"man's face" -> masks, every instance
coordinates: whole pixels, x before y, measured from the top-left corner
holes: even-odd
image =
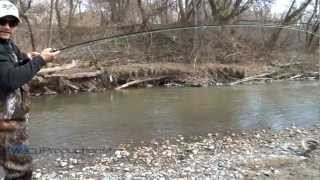
[[[0,39],[10,39],[11,35],[14,33],[15,29],[15,28],[18,24],[18,20],[14,17],[10,16],[8,16],[0,18]]]

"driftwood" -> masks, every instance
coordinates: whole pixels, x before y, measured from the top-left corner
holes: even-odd
[[[93,72],[83,72],[71,74],[57,74],[45,75],[46,78],[57,77],[62,77],[66,79],[73,79],[86,78],[90,78],[95,77],[99,75],[103,74],[103,71],[97,71]]]
[[[61,71],[71,69],[77,65],[79,63],[76,61],[72,61],[72,63],[70,64],[68,64],[61,66],[54,67],[50,68],[46,68],[42,69],[37,73],[40,75],[48,74],[49,73]]]
[[[299,65],[303,64],[300,62],[293,62],[293,63],[279,64],[274,64],[277,66],[281,68],[292,66]]]
[[[81,89],[77,86],[71,83],[72,82],[63,78],[60,78],[60,83],[62,83],[67,86],[71,88],[72,89],[77,90],[77,91]]]
[[[235,55],[240,55],[242,53],[238,52],[234,52],[236,53],[232,53],[225,56],[222,58],[225,60],[230,57],[237,56]]]
[[[299,78],[300,78],[305,75],[301,74],[298,74],[298,75],[293,76],[289,78],[289,80],[293,80]]]
[[[160,77],[150,78],[138,80],[131,81],[115,88],[115,90],[120,90],[126,88],[130,86],[135,85],[146,82],[151,81],[157,80],[161,80],[166,78],[169,76],[162,76]]]
[[[253,80],[266,81],[270,81],[274,79],[272,78],[267,78],[261,77],[263,78],[256,78]]]
[[[269,72],[271,73],[266,73],[253,76],[242,79],[241,80],[230,83],[228,84],[232,86],[235,85],[246,82],[258,79],[262,79],[260,78],[274,74],[274,72]]]
[[[285,79],[292,76],[293,75],[292,72],[284,72],[286,73],[282,73],[275,76],[274,79]]]
[[[42,94],[49,95],[56,95],[57,93],[57,92],[50,89],[46,86],[45,85],[43,89],[46,91]]]
[[[312,72],[311,74],[316,77],[316,76],[320,76],[320,72]]]
[[[91,81],[89,81],[85,83],[82,85],[86,87],[86,91],[89,92],[93,91],[97,89],[97,87],[95,83]]]

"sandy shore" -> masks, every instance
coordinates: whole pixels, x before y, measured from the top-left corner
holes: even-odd
[[[319,142],[320,138],[320,126],[316,126],[307,129],[299,128],[293,126],[284,130],[275,132],[263,129],[257,130],[237,132],[224,135],[212,133],[205,136],[191,137],[187,138],[182,136],[142,143],[121,145],[115,148],[111,148],[103,153],[87,153],[85,154],[69,153],[54,157],[54,159],[48,162],[49,156],[43,155],[35,159],[35,167],[34,178],[39,179],[288,179],[292,180],[311,179],[320,179],[320,152],[319,147],[306,155],[302,143],[309,139],[313,139]]]

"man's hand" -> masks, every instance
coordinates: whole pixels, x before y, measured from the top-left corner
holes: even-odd
[[[43,50],[40,54],[40,56],[45,60],[43,61],[49,62],[53,61],[55,58],[60,52],[61,51],[57,51],[53,52],[52,49],[53,48],[47,48]]]
[[[14,131],[20,128],[21,128],[19,124],[15,121],[7,121],[0,119],[0,132],[7,131]]]
[[[28,58],[31,59],[35,57],[40,55],[40,53],[38,52],[30,52],[32,53],[27,53]]]

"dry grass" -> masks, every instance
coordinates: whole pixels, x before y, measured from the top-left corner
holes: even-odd
[[[127,78],[132,79],[144,77],[161,76],[170,76],[174,77],[179,76],[190,75],[199,77],[216,76],[220,72],[231,74],[238,74],[238,76],[245,76],[245,72],[248,71],[247,66],[234,65],[214,64],[203,64],[195,66],[191,64],[171,63],[153,63],[149,64],[131,64],[118,66],[114,66],[108,67],[107,71],[114,76],[121,78]]]

